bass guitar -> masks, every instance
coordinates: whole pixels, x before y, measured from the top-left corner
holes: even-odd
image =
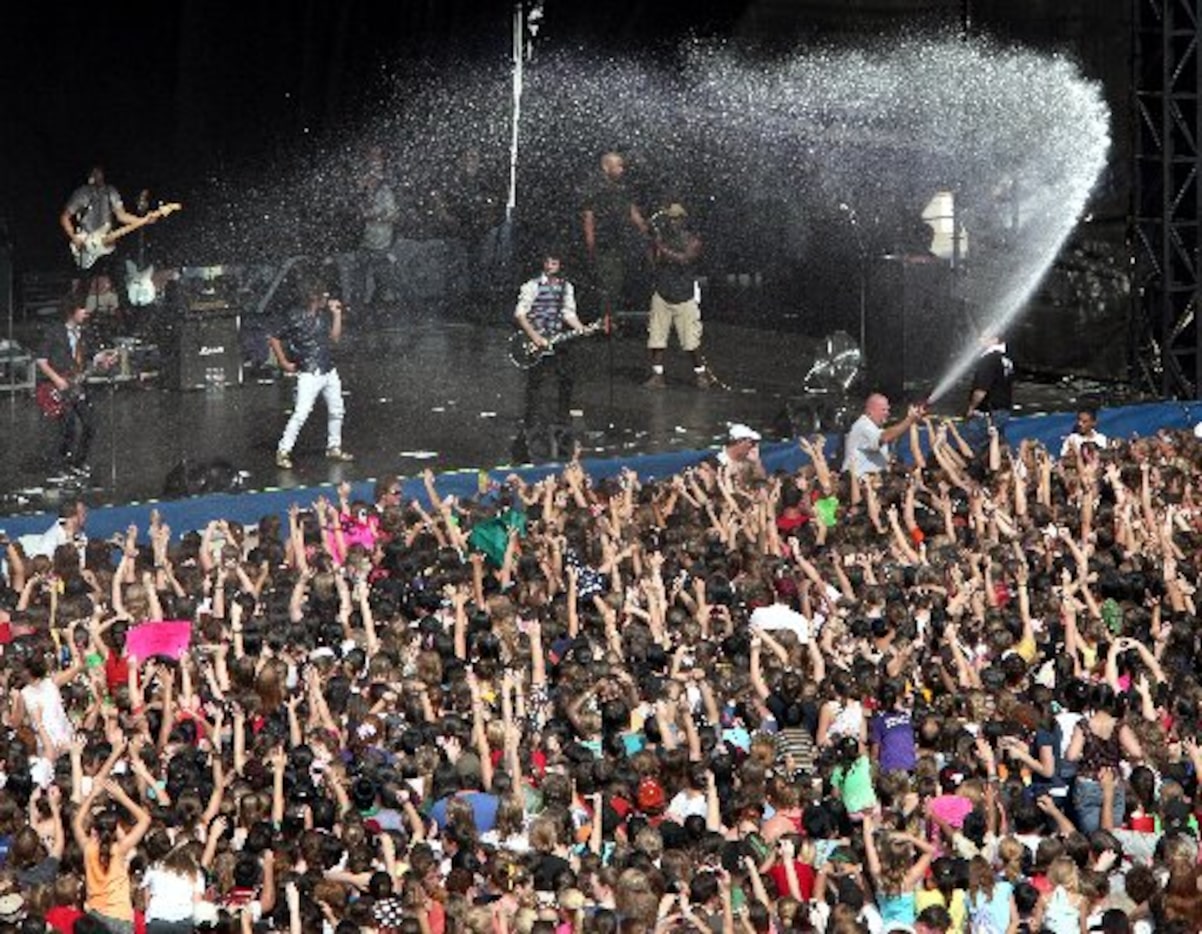
[[[119,239],[148,224],[182,209],[183,205],[175,201],[161,206],[132,222],[111,230],[107,224],[102,228],[87,235],[82,244],[72,241],[70,248],[78,268],[85,270],[91,268],[98,259],[113,252]]]
[[[548,347],[538,347],[523,330],[516,330],[508,340],[508,356],[513,365],[520,370],[528,370],[554,355],[556,347],[563,343],[598,333],[605,327],[605,319],[599,319],[578,332],[570,330],[561,332],[547,339]]]
[[[86,380],[97,372],[111,368],[118,361],[118,353],[114,350],[105,350],[98,353],[88,367],[73,376],[67,389],[61,390],[48,380],[39,382],[35,391],[35,401],[44,416],[51,420],[61,420],[82,393]]]

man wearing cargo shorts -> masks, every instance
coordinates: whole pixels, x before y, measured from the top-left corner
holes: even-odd
[[[681,203],[673,203],[669,207],[653,216],[651,225],[654,233],[653,257],[655,276],[650,312],[648,344],[652,373],[643,386],[652,389],[666,388],[663,359],[671,331],[675,330],[681,348],[692,356],[694,384],[701,389],[713,385],[713,379],[706,366],[701,351],[702,326],[694,276],[694,267],[700,256],[702,247],[701,238],[686,228],[687,211]]]

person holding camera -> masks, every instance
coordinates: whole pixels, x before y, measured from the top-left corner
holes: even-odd
[[[691,355],[695,386],[708,389],[714,383],[701,350],[702,327],[695,268],[701,256],[702,239],[686,226],[687,211],[681,203],[673,203],[665,209],[653,215],[649,224],[654,236],[652,248],[654,275],[654,288],[651,299],[647,341],[652,373],[643,385],[649,389],[666,388],[663,359],[671,331],[675,330],[681,349]]]
[[[1092,833],[1102,826],[1103,791],[1101,781],[1104,772],[1119,774],[1124,760],[1138,761],[1143,758],[1143,747],[1129,724],[1123,721],[1127,699],[1107,683],[1097,683],[1091,689],[1087,715],[1078,721],[1065,757],[1077,765],[1077,775],[1071,797],[1078,817],[1078,827],[1085,833]],[[1125,812],[1125,791],[1122,783],[1117,783],[1112,796],[1111,826],[1121,825]],[[1134,644],[1134,639],[1118,640],[1124,650]]]
[[[870,815],[865,815],[861,823],[868,874],[875,890],[877,905],[883,922],[913,925],[917,917],[917,897],[935,854],[935,849],[930,843],[915,835],[882,829],[878,835],[877,821]]]

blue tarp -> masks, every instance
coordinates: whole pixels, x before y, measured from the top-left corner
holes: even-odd
[[[203,528],[212,518],[221,518],[254,525],[262,516],[274,513],[284,518],[291,503],[306,507],[320,495],[335,496],[332,485],[205,496],[93,508],[89,513],[87,531],[91,538],[105,538],[124,531],[131,523],[145,528],[151,508],[157,508],[174,532]],[[1166,402],[1099,410],[1098,429],[1111,438],[1143,437],[1163,428],[1191,428],[1202,419],[1202,403]],[[713,451],[697,450],[607,459],[584,459],[584,468],[596,480],[614,476],[624,468],[632,469],[644,480],[672,475],[708,456]],[[1006,430],[1012,444],[1026,438],[1038,440],[1055,453],[1066,434],[1072,430],[1073,412],[1015,417]],[[795,441],[763,443],[760,456],[768,472],[797,469],[807,461]],[[474,497],[479,494],[482,470],[470,469],[442,473],[435,478],[440,496]],[[11,537],[44,531],[56,520],[52,513],[0,517],[0,527]],[[497,467],[487,471],[489,482],[501,484],[511,472],[531,483],[563,468],[559,464],[549,464],[530,467]],[[404,501],[426,499],[421,476],[402,479]],[[352,498],[372,501],[373,480],[352,483]],[[825,448],[833,453],[839,440],[828,435]]]

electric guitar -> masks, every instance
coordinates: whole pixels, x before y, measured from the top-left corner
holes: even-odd
[[[528,370],[554,355],[555,349],[559,344],[595,334],[602,330],[605,324],[604,318],[587,325],[581,332],[569,330],[561,332],[547,339],[549,346],[541,347],[534,344],[523,330],[516,330],[508,340],[508,356],[513,365],[520,370]]]
[[[156,297],[156,288],[153,279],[155,268],[153,264],[148,265],[145,269],[140,269],[130,260],[126,260],[126,286],[128,299],[131,305],[137,307],[142,307],[152,304]]]
[[[86,235],[84,242],[81,244],[71,241],[70,248],[78,268],[85,270],[91,268],[98,259],[113,252],[115,248],[116,241],[143,226],[182,209],[182,204],[175,202],[165,204],[130,223],[111,230],[107,224],[98,230]]]
[[[111,368],[118,361],[118,353],[114,350],[103,350],[96,354],[90,365],[70,378],[68,389],[60,390],[49,380],[39,382],[35,391],[35,400],[43,415],[49,420],[60,420],[82,393],[85,381],[98,371]]]

